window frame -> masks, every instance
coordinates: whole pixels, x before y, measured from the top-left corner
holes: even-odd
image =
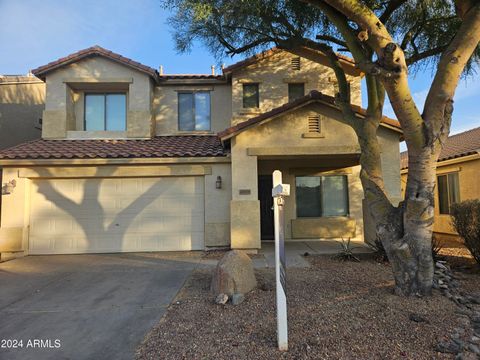
[[[244,82],[246,83],[242,83],[242,108],[245,109],[259,109],[260,107],[260,83],[256,82]],[[245,86],[256,86],[256,106],[254,107],[245,107]]]
[[[437,191],[438,205],[438,209],[439,215],[450,215],[450,209],[452,204],[461,202],[460,193],[460,180],[459,171],[454,171],[452,172],[438,174],[436,179],[437,183]],[[447,208],[447,212],[442,212],[441,200],[440,187],[440,183],[439,179],[444,176],[446,180],[446,193],[447,205],[446,203]],[[458,198],[456,202],[452,202],[450,191],[450,184],[449,177],[455,175],[457,178],[456,185],[457,183],[458,188],[456,189],[458,194]]]
[[[308,219],[323,218],[346,217],[350,217],[350,204],[349,183],[347,174],[329,174],[327,175],[295,175],[295,213],[297,219]],[[297,185],[297,179],[302,177],[311,177],[320,178],[320,202],[318,203],[320,216],[299,216],[298,212],[299,208],[298,206]],[[341,177],[343,178],[345,198],[346,212],[341,215],[324,215],[324,211],[323,200],[324,196],[323,183],[325,177]]]
[[[128,99],[127,92],[123,91],[110,91],[106,92],[102,91],[97,92],[93,91],[83,92],[83,131],[107,131],[122,132],[127,131],[128,104]],[[107,130],[107,95],[125,95],[125,125],[124,130]],[[104,117],[103,121],[104,123],[103,130],[87,130],[87,113],[86,109],[87,103],[87,99],[86,101],[88,95],[103,95],[104,105]]]
[[[212,132],[212,103],[211,90],[182,90],[177,92],[177,127],[178,131],[183,132]],[[194,126],[196,126],[195,117],[196,112],[195,107],[195,93],[208,93],[209,97],[209,120],[208,125],[209,123],[208,129],[199,130],[193,129],[195,130],[182,130],[180,127],[180,103],[179,98],[181,94],[191,94],[193,97],[193,114]]]
[[[287,91],[288,101],[289,103],[299,99],[305,96],[305,82],[289,82],[287,85]],[[303,92],[302,96],[301,96],[296,99],[291,99],[290,92],[290,87],[295,85],[299,86],[300,84],[303,88]]]

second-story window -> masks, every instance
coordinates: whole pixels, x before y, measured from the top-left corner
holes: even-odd
[[[210,93],[205,91],[200,92],[178,93],[178,101],[179,131],[206,131],[210,130],[211,115],[210,98]]]
[[[304,96],[305,94],[305,84],[303,83],[289,83],[288,86],[288,101],[291,102],[296,100]]]
[[[258,108],[259,106],[259,84],[257,83],[246,83],[244,84],[243,85],[243,108]]]
[[[91,93],[89,94],[85,94],[85,131],[126,131],[126,93]]]

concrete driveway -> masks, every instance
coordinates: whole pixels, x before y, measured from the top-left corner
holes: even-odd
[[[0,359],[132,359],[136,348],[153,325],[157,323],[191,272],[200,263],[201,253],[132,254],[80,255],[31,256],[0,264],[0,342]],[[13,344],[5,340],[23,340],[23,348],[5,349]]]

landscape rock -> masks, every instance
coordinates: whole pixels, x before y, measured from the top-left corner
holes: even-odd
[[[245,297],[244,295],[240,293],[235,293],[237,294],[233,294],[231,298],[231,301],[233,305],[238,305],[242,303],[244,301]]]
[[[463,346],[453,341],[442,341],[438,343],[436,347],[436,351],[443,353],[447,353],[456,354],[460,352]]]
[[[249,256],[243,252],[238,250],[234,250],[227,252],[219,262],[214,272],[211,285],[211,290],[215,295],[224,294],[231,296],[237,293],[245,294],[252,290],[256,287],[257,283],[252,262]]]
[[[428,323],[428,320],[422,316],[418,314],[413,313],[409,315],[409,319],[412,321],[419,323],[426,322],[424,323]]]
[[[476,355],[480,355],[480,349],[477,345],[471,344],[470,343],[468,347],[469,351],[470,351],[476,354]]]
[[[219,305],[224,305],[228,302],[229,296],[223,293],[222,293],[218,295],[217,295],[215,299],[215,303]]]

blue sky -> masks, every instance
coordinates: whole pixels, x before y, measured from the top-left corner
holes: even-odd
[[[171,31],[166,23],[168,12],[161,8],[160,0],[0,0],[0,74],[25,74],[29,70],[79,50],[96,44],[155,68],[162,64],[166,73],[209,73],[211,65],[217,62],[201,45],[194,46],[190,54],[177,54],[174,48]],[[477,104],[480,100],[480,86],[479,75],[460,82],[455,98],[455,107],[451,133],[457,133],[480,125],[480,112]],[[418,106],[422,108],[432,77],[431,71],[427,70],[413,76],[410,83],[413,94]],[[388,116],[395,116],[388,104],[384,112]],[[237,61],[241,58],[227,59],[223,62],[227,64]]]

